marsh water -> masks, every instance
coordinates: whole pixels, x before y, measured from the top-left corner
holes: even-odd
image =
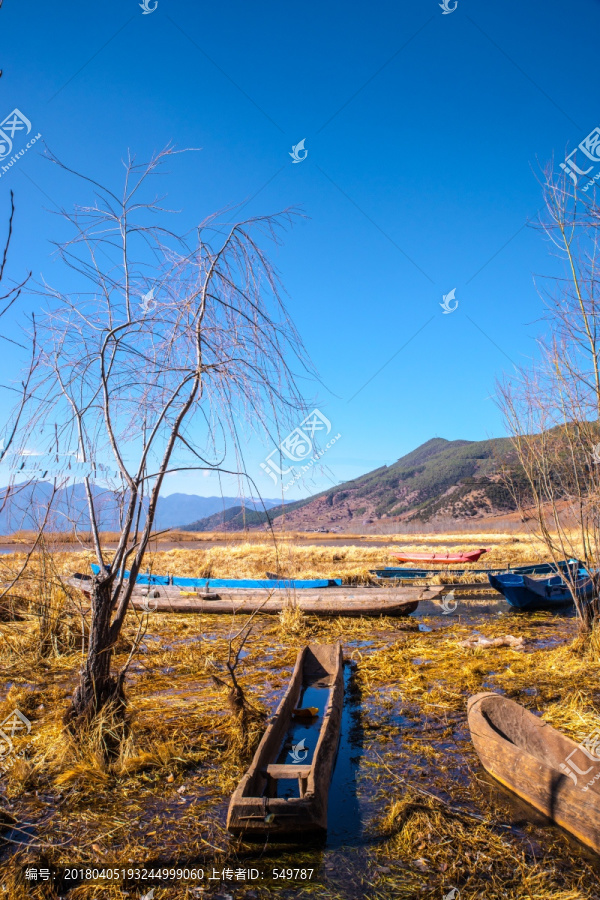
[[[352,678],[353,666],[348,664],[344,668],[344,698],[339,745],[329,793],[328,816],[328,831],[325,843],[326,847],[355,846],[361,842],[361,819],[356,790],[356,775],[361,755],[360,706]],[[294,756],[294,747],[297,755],[307,752],[301,763],[308,765],[312,763],[323,717],[331,691],[329,685],[316,683],[304,687],[299,702],[301,708],[312,707],[317,709],[315,716],[307,720],[293,719],[285,739],[277,762],[290,764],[298,761]],[[298,780],[280,780],[278,784],[278,796],[289,798],[299,796]]]
[[[276,896],[290,900],[307,895],[319,886],[318,897],[352,900],[424,896],[441,897],[452,889],[452,883],[445,884],[443,892],[422,893],[440,872],[409,873],[411,863],[430,855],[426,846],[404,862],[386,848],[385,812],[391,802],[406,795],[407,789],[428,791],[442,807],[450,803],[475,816],[482,814],[481,795],[487,797],[500,833],[515,840],[532,867],[548,853],[549,866],[592,865],[600,877],[598,859],[494,781],[474,759],[466,717],[466,693],[457,708],[436,711],[435,704],[415,702],[391,668],[388,681],[376,690],[370,689],[366,670],[379,653],[407,645],[412,677],[435,689],[441,682],[431,675],[436,645],[449,640],[456,630],[463,637],[481,634],[495,621],[503,634],[518,634],[525,624],[529,635],[524,653],[549,650],[574,638],[576,624],[571,616],[514,614],[500,595],[456,597],[457,607],[448,615],[437,601],[422,601],[413,615],[390,622],[370,620],[367,630],[352,634],[353,623],[340,624],[340,634],[326,640],[341,640],[344,652],[344,700],[339,745],[329,793],[327,835],[316,840],[309,837],[286,843],[270,840],[259,847],[228,839],[227,851],[240,866],[255,866],[266,873],[277,867],[314,868],[313,886],[304,888],[301,884],[277,885]],[[134,681],[155,665],[164,678],[147,689],[148,701],[177,727],[188,698],[201,695],[205,685],[196,676],[178,675],[176,651],[215,644],[224,637],[223,623],[202,619],[208,631],[202,634],[191,619],[188,631],[169,630],[167,620],[150,621],[150,630],[131,669],[131,695],[135,697]],[[199,769],[181,777],[187,789],[180,795],[177,780],[167,794],[140,800],[140,816],[151,836],[157,819],[184,823],[190,804],[200,801],[223,835],[229,796],[216,797]],[[261,642],[258,656],[247,644],[240,656],[247,665],[246,676],[261,684],[270,711],[276,709],[287,686],[290,669],[289,658],[285,667],[277,661],[287,641]],[[304,741],[305,763],[311,762],[330,688],[319,683],[306,685],[297,706],[318,708],[317,717],[294,720],[278,762],[292,762],[291,749]],[[493,651],[482,651],[478,659],[486,672],[479,689],[503,690],[494,680],[499,665]],[[178,859],[183,838],[165,829],[160,859]],[[219,898],[245,896],[234,886],[219,885],[201,895]],[[7,834],[10,839],[22,844],[38,837],[34,829]],[[297,795],[297,781],[279,784],[289,797]],[[530,698],[538,690],[534,681],[520,688]],[[451,694],[454,689],[451,673],[442,686]],[[265,617],[264,628],[273,628],[273,617]],[[462,896],[485,896],[467,892],[460,885]],[[397,882],[386,883],[390,870]],[[416,637],[418,649],[410,649]]]
[[[396,536],[372,538],[358,536],[316,537],[307,532],[305,540],[296,541],[300,546],[304,543],[311,546],[338,548],[344,547],[383,548],[392,546],[397,549],[407,546],[414,547],[416,541],[409,536],[401,538]],[[150,551],[167,551],[175,549],[186,550],[207,550],[213,547],[229,547],[239,544],[239,539],[203,540],[150,542]],[[94,549],[93,544],[79,544],[58,541],[50,547],[55,552],[67,552],[90,551]],[[4,544],[0,543],[0,554],[27,553],[32,549],[34,543],[18,543]],[[250,536],[249,541],[253,543],[263,543],[271,540],[269,536],[262,534],[258,537]],[[446,541],[443,547],[463,547],[466,541]],[[118,543],[102,543],[105,550],[116,550]]]
[[[386,697],[364,699],[353,656],[360,660],[380,648],[384,635],[373,629],[373,639],[344,641],[346,663],[344,669],[345,694],[339,747],[329,793],[328,830],[324,839],[268,844],[257,858],[247,848],[239,854],[241,860],[292,866],[314,866],[317,881],[331,890],[331,896],[354,900],[368,896],[381,872],[384,876],[398,861],[383,857],[374,871],[371,851],[379,842],[382,808],[395,796],[403,795],[401,779],[424,784],[445,803],[453,802],[452,787],[434,787],[437,776],[436,767],[424,759],[414,759],[406,750],[406,739],[426,739],[430,751],[442,751],[445,771],[450,773],[451,782],[462,794],[461,807],[476,817],[480,813],[476,799],[464,801],[465,794],[469,796],[471,779],[477,777],[478,785],[496,807],[500,831],[522,843],[533,862],[544,855],[543,846],[547,840],[566,839],[571,856],[593,867],[600,877],[600,865],[597,857],[506,789],[479,767],[476,775],[465,761],[462,748],[471,743],[465,714],[447,715],[445,725],[453,728],[450,739],[445,729],[419,709],[391,709]],[[409,618],[426,632],[440,632],[459,622],[468,623],[474,636],[490,617],[505,617],[507,632],[517,631],[524,614],[513,613],[501,597],[464,600],[453,614],[447,615],[434,603],[425,603]],[[531,649],[546,649],[572,639],[575,629],[572,616],[544,616],[535,624],[540,636],[531,641]],[[318,730],[319,718],[310,723],[295,722],[288,741],[296,743],[304,739],[309,750]],[[308,687],[301,699],[302,706],[314,706],[323,712],[329,689]],[[413,897],[413,889],[407,886],[406,893],[387,893],[384,885],[373,897]],[[279,896],[293,898],[305,895],[290,887]],[[382,764],[380,753],[395,760],[393,771]],[[290,762],[288,745],[280,760]],[[413,665],[427,665],[427,660],[412,659]],[[482,690],[499,687],[484,683]]]

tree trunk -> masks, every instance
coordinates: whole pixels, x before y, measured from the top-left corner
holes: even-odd
[[[594,627],[594,618],[591,606],[584,604],[580,610],[580,630],[585,635],[591,635]]]
[[[600,599],[596,596],[586,601],[578,599],[575,601],[576,609],[579,621],[579,627],[582,634],[588,636],[593,634],[596,623],[600,622]]]
[[[88,649],[85,664],[80,674],[80,681],[64,719],[72,732],[79,730],[94,719],[109,703],[115,712],[124,712],[125,700],[121,678],[116,678],[111,675],[111,664],[115,639],[112,634],[110,618],[111,618],[112,581],[97,575],[93,580],[91,600],[92,610]]]

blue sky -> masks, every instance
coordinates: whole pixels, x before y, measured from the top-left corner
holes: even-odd
[[[533,275],[552,274],[557,266],[541,233],[526,225],[540,208],[539,167],[554,158],[557,163],[600,123],[596,86],[600,0],[574,0],[568,8],[557,0],[477,4],[463,0],[446,16],[436,1],[365,4],[278,3],[209,5],[173,0],[159,0],[154,12],[144,16],[137,0],[69,5],[68,15],[50,3],[6,0],[0,12],[0,119],[18,107],[64,163],[111,185],[119,184],[121,161],[129,149],[143,158],[170,142],[202,150],[173,161],[167,183],[170,207],[179,209],[185,229],[223,206],[248,202],[243,214],[270,213],[296,205],[308,216],[290,231],[274,259],[289,295],[288,306],[323,382],[312,393],[340,438],[321,461],[328,468],[287,492],[293,499],[391,462],[431,437],[482,439],[506,434],[493,398],[495,378],[535,353],[534,337],[544,328]],[[62,277],[48,242],[65,232],[55,210],[88,199],[32,148],[0,178],[0,224],[13,188],[18,206],[10,275],[17,279],[27,270],[56,282]],[[247,462],[266,497],[279,492],[258,465],[274,447],[252,438]],[[217,479],[172,478],[167,492],[218,493]],[[23,362],[19,349],[2,342],[0,381],[6,384]],[[454,289],[458,308],[444,316],[442,296]],[[294,165],[289,152],[303,138],[308,154]],[[25,296],[19,312],[35,310],[40,300]],[[18,339],[17,311],[3,332]],[[10,394],[0,390],[0,410],[7,410]]]

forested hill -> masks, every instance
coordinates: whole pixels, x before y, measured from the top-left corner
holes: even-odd
[[[285,506],[285,520],[287,529],[307,530],[334,527],[346,530],[350,524],[356,526],[383,519],[425,523],[437,519],[470,519],[505,513],[515,509],[512,497],[503,482],[502,470],[508,468],[515,469],[516,463],[510,439],[504,438],[476,442],[463,440],[450,441],[435,437],[401,458],[394,464],[380,468],[309,498]],[[267,514],[234,507],[226,511],[187,525],[188,530],[241,530],[245,528],[264,528]],[[268,514],[273,521],[283,513],[275,507]]]

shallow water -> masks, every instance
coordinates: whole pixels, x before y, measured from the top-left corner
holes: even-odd
[[[533,815],[528,807],[486,775],[472,751],[465,713],[446,711],[443,720],[426,715],[419,707],[399,703],[389,704],[384,694],[365,703],[353,674],[356,666],[346,664],[344,672],[345,692],[340,741],[329,793],[327,836],[320,840],[306,838],[287,845],[273,843],[258,856],[248,849],[242,856],[263,866],[270,861],[275,865],[315,867],[315,882],[329,893],[317,895],[343,897],[347,900],[362,900],[366,897],[412,897],[425,889],[426,875],[421,886],[406,894],[386,893],[385,882],[372,892],[380,872],[397,871],[398,861],[385,855],[372,858],[372,847],[382,843],[378,822],[384,806],[406,790],[398,778],[433,791],[444,804],[453,804],[476,815],[482,813],[477,789],[473,794],[473,784],[479,785],[492,797],[500,833],[514,836],[532,862],[554,844],[555,860],[564,859],[563,832],[540,816]],[[439,758],[417,758],[407,741],[408,737],[423,741],[443,754],[445,775],[442,784]],[[301,700],[303,706],[314,705],[323,710],[328,690],[308,688]],[[295,741],[303,737],[310,752],[310,737],[318,733],[318,718],[315,724],[294,726],[292,737]],[[573,856],[598,865],[592,854],[568,838]],[[289,886],[277,895],[291,899],[306,895],[300,886]],[[491,671],[490,688],[498,691]],[[388,767],[382,767],[380,753],[385,756]],[[357,641],[345,644],[347,651]]]
[[[356,776],[361,757],[362,741],[362,731],[360,727],[360,704],[352,680],[353,666],[344,665],[344,704],[341,721],[340,738],[328,799],[328,831],[325,846],[331,848],[345,846],[356,846],[360,844],[361,828],[361,819],[356,790]],[[298,704],[299,708],[314,707],[318,709],[317,715],[309,720],[296,719],[292,720],[276,762],[288,764],[299,762],[308,765],[312,763],[325,709],[330,695],[331,687],[321,684],[311,684],[303,688]],[[299,796],[298,780],[282,780],[278,782],[278,796],[288,798]]]
[[[280,764],[299,764],[308,765],[312,764],[325,710],[331,691],[331,686],[316,683],[303,687],[298,702],[298,708],[314,707],[318,710],[317,714],[310,718],[300,718],[292,719],[276,762]],[[288,799],[300,796],[298,779],[282,779],[277,782],[277,796]]]
[[[397,540],[383,536],[376,540],[370,540],[359,536],[330,538],[317,536],[308,532],[305,536],[294,540],[294,544],[329,547],[340,549],[344,547],[386,548],[392,546],[398,550],[405,546],[414,546],[415,540],[409,536],[405,539]],[[209,549],[213,547],[230,547],[240,543],[239,537],[229,540],[162,541],[157,544],[151,542],[150,548],[151,552],[163,552],[175,549]],[[92,544],[79,545],[71,543],[58,542],[52,544],[52,550],[56,552],[75,552],[94,549]],[[28,553],[34,544],[29,543],[17,544],[0,544],[0,553]],[[271,539],[269,535],[259,534],[243,539],[253,543],[268,543]],[[462,546],[464,542],[449,541],[444,543],[444,547]],[[117,548],[117,543],[110,542],[104,545],[105,550],[113,550]]]
[[[433,792],[444,801],[481,813],[479,788],[484,785],[486,796],[491,795],[497,820],[508,825],[507,833],[517,837],[524,853],[534,860],[539,846],[548,857],[548,865],[568,864],[559,830],[542,819],[532,819],[531,810],[486,776],[473,754],[464,710],[436,712],[435,704],[422,708],[406,700],[392,699],[385,688],[360,696],[361,678],[354,678],[355,663],[344,665],[345,694],[339,747],[329,793],[328,832],[322,840],[301,839],[290,846],[272,843],[262,848],[244,846],[237,851],[241,865],[314,867],[318,884],[325,886],[315,895],[356,900],[440,896],[452,886],[435,894],[419,894],[433,874],[422,875],[422,886],[409,893],[392,893],[391,885],[378,882],[379,865],[397,875],[408,863],[387,857],[381,827],[382,812],[394,797],[401,797],[407,788],[395,776]],[[384,647],[405,641],[405,629],[418,636],[418,625],[423,634],[412,651],[416,677],[431,678],[424,648],[447,637],[443,631],[463,622],[473,632],[507,608],[502,599],[479,601],[472,598],[459,605],[455,615],[446,615],[434,603],[430,612],[419,611],[409,619],[399,619],[392,630],[374,620],[364,639],[343,640],[345,653],[364,661]],[[229,797],[216,796],[214,785],[206,782],[206,768],[177,775],[174,785],[165,789],[165,797],[143,807],[142,819],[148,828],[156,828],[155,817],[176,822],[194,802],[202,804],[193,815],[217,822],[222,834]],[[251,670],[261,685],[261,697],[272,710],[277,705],[289,679],[290,664],[280,668],[269,664],[283,653],[276,641],[268,654],[262,646]],[[546,649],[572,637],[573,620],[543,614],[525,617],[534,626],[530,650]],[[167,696],[173,701],[173,720],[175,728],[186,698],[202,694],[202,682],[176,680],[171,686],[147,695],[145,705],[156,705]],[[288,736],[290,745],[279,761],[290,762],[291,745],[305,738],[306,762],[311,762],[322,717],[310,721],[296,720]],[[201,640],[224,641],[224,634],[199,635],[192,630],[185,637],[146,635],[148,654]],[[299,702],[299,706],[316,706],[322,714],[330,689],[308,684]],[[310,894],[297,884],[276,888],[277,897],[292,900]],[[503,666],[492,663],[481,688],[503,692],[495,682],[495,670]],[[523,615],[513,616],[506,610],[502,628],[516,634]],[[165,830],[165,843],[159,852],[178,858],[179,849]],[[573,854],[578,861],[589,858],[587,852],[574,843]],[[421,748],[442,751],[440,758],[422,753]],[[535,688],[520,689],[527,696],[535,696]],[[159,656],[162,674],[169,670],[162,667],[169,659]],[[482,655],[489,661],[495,652],[493,648]],[[411,877],[415,886],[421,876],[413,871]],[[179,795],[179,779],[187,788]],[[152,665],[152,660],[145,656],[144,665]],[[473,896],[461,887],[462,896]],[[222,716],[228,715],[223,703]]]
[[[363,737],[360,696],[353,679],[353,667],[346,666],[344,672],[345,693],[341,724],[340,742],[329,793],[328,818],[328,828],[326,847],[330,849],[359,846],[362,842],[363,824],[357,790],[357,779],[363,751]]]

